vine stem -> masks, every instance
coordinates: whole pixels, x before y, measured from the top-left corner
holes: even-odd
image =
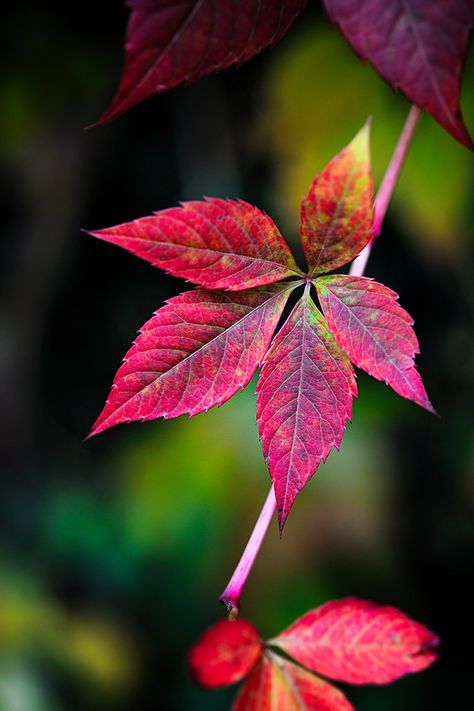
[[[393,154],[374,201],[374,218],[372,236],[369,242],[352,263],[350,270],[351,276],[362,276],[364,271],[374,243],[379,236],[388,206],[397,183],[417,126],[422,114],[421,109],[413,105],[410,110]]]
[[[406,120],[393,154],[374,201],[374,219],[371,240],[352,263],[350,270],[351,276],[363,276],[373,245],[380,234],[385,215],[403,166],[422,112],[418,107],[412,105]],[[240,612],[240,600],[244,587],[276,510],[276,502],[273,485],[272,485],[247,544],[227,586],[219,598],[226,608],[229,620],[236,619]]]

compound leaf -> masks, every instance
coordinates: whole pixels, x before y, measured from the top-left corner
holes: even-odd
[[[435,660],[438,638],[424,626],[412,620],[397,609],[354,598],[348,598],[330,602],[305,614],[277,637],[271,641],[294,659],[308,668],[329,678],[353,684],[385,684],[407,674],[423,670]]]
[[[472,150],[473,144],[463,120],[460,109],[461,76],[468,48],[471,29],[474,25],[474,12],[472,0],[345,0],[323,0],[330,19],[336,23],[351,46],[362,59],[368,59],[380,75],[395,89],[400,89],[410,101],[431,114],[451,135]]]
[[[253,667],[262,653],[262,646],[259,633],[252,624],[245,620],[220,621],[207,630],[193,647],[190,652],[188,660],[189,669],[196,682],[205,687],[212,688],[234,683],[240,681]]]
[[[301,274],[285,241],[274,223],[269,216],[245,202],[210,198],[204,201],[185,202],[179,207],[163,210],[152,215],[113,227],[90,232],[94,236],[122,247],[173,275],[184,278],[208,289],[240,290],[271,283],[287,277]]]
[[[274,486],[281,531],[296,496],[316,470],[320,463],[326,459],[331,449],[339,446],[345,428],[346,420],[351,418],[352,398],[357,392],[353,370],[347,357],[338,346],[307,291],[295,307],[285,324],[276,336],[266,357],[257,386],[257,421],[264,454]]]
[[[341,349],[347,354],[354,364],[361,368],[377,379],[385,382],[403,397],[412,400],[429,411],[434,412],[414,362],[414,357],[419,351],[418,342],[413,327],[413,318],[397,303],[398,295],[387,287],[366,277],[355,277],[343,275],[334,275],[320,278],[315,282],[319,299],[328,325]]]
[[[249,382],[256,368],[262,361],[291,289],[288,284],[235,293],[198,290],[185,293],[171,299],[145,324],[115,377],[110,395],[90,434],[94,435],[114,425],[124,422],[176,417],[186,413],[192,416],[226,401]]]
[[[351,143],[338,154],[315,179],[301,205],[300,234],[310,274],[314,276],[331,271],[351,261],[370,240],[373,220],[373,184],[370,166],[369,136],[371,124],[367,123],[356,136]]]
[[[128,0],[131,11],[125,48],[126,54],[120,85],[109,107],[99,120],[99,125],[112,120],[152,94],[161,93],[184,82],[190,82],[212,72],[246,61],[264,49],[279,42],[306,5],[305,0]]]

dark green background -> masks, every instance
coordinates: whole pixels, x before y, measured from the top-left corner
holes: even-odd
[[[105,107],[118,81],[127,12],[120,3],[12,3],[1,25],[5,58],[0,71],[0,157],[2,234],[0,387],[2,398],[0,532],[0,710],[5,711],[87,711],[227,709],[235,690],[207,693],[193,686],[185,670],[186,651],[205,627],[223,615],[217,599],[235,565],[270,485],[255,427],[254,383],[222,408],[196,418],[122,426],[86,443],[81,441],[102,406],[114,374],[137,329],[162,302],[187,286],[112,246],[80,233],[80,228],[104,228],[201,195],[239,196],[269,211],[292,245],[297,245],[297,200],[309,180],[372,114],[374,121],[374,163],[378,181],[409,107],[404,98],[393,94],[369,67],[362,67],[314,4],[279,47],[243,66],[151,99],[112,124],[85,132]],[[341,445],[297,500],[280,542],[274,523],[247,585],[242,612],[266,635],[274,635],[297,616],[331,598],[356,595],[397,606],[441,635],[441,660],[428,671],[388,687],[347,689],[358,711],[469,708],[472,696],[472,562],[474,491],[472,423],[472,293],[470,271],[474,225],[472,156],[441,131],[429,117],[423,119],[381,239],[366,272],[399,292],[402,305],[414,316],[421,345],[420,369],[440,419],[431,416],[361,373],[353,421]],[[466,78],[465,113],[474,131],[473,67]]]

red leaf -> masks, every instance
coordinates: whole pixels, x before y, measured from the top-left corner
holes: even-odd
[[[324,0],[329,17],[336,23],[357,54],[363,59],[368,59],[380,75],[395,89],[401,89],[410,101],[431,114],[450,134],[472,150],[473,146],[459,109],[462,70],[468,47],[470,31],[474,24],[473,0]]]
[[[421,624],[412,620],[393,607],[383,606],[354,598],[333,601],[307,613],[271,642],[278,646],[297,661],[320,674],[333,679],[354,684],[382,684],[390,682],[406,674],[420,671],[431,665],[436,658],[437,637]]]
[[[231,622],[225,621],[220,621],[207,630],[196,644],[191,649],[188,662],[191,673],[196,681],[204,687],[212,688],[234,683],[242,679],[255,664],[262,653],[262,645],[259,634],[253,625],[244,620],[236,620]]]
[[[332,447],[338,447],[344,431],[346,420],[351,418],[352,398],[357,392],[353,371],[349,361],[336,344],[320,313],[312,301],[308,289],[276,336],[265,360],[257,387],[257,419],[264,453],[274,485],[281,531],[296,496],[316,470],[321,461],[326,459]]]
[[[192,81],[212,72],[246,61],[262,50],[279,42],[306,5],[305,0],[127,0],[132,10],[127,30],[126,56],[119,88],[111,104],[98,123],[104,123],[115,118],[152,94],[163,92],[184,82]]]
[[[385,382],[401,396],[414,401],[421,406],[434,413],[419,374],[415,368],[414,355],[419,352],[418,342],[412,326],[414,321],[405,310],[396,302],[398,295],[390,289],[368,278],[336,275],[318,278],[315,283],[319,299],[328,325],[338,344],[354,363],[374,377]]]
[[[113,227],[91,232],[94,236],[122,247],[173,275],[178,276],[210,289],[240,290],[271,283],[287,277],[301,274],[285,241],[271,218],[246,202],[216,199],[202,201],[187,202],[180,207],[167,209],[150,216]]]
[[[169,300],[144,326],[116,375],[109,399],[91,431],[93,435],[122,422],[174,417],[187,413],[191,416],[224,402],[248,384],[256,368],[262,361],[291,289],[287,284],[232,294],[200,290],[188,292]]]
[[[300,233],[310,274],[313,276],[333,270],[351,261],[360,252],[370,239],[373,220],[373,184],[370,166],[369,134],[370,126],[368,122],[348,146],[339,153],[315,179],[301,205]]]
[[[268,651],[242,688],[233,706],[233,711],[353,711],[353,707],[339,690],[311,673]]]

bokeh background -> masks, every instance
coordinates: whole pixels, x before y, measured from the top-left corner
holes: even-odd
[[[312,178],[372,114],[374,173],[379,182],[409,107],[352,54],[315,2],[279,46],[243,66],[151,99],[108,126],[84,132],[106,106],[118,82],[127,13],[121,2],[11,3],[2,20],[3,62],[0,71],[0,131],[2,243],[0,334],[1,441],[0,518],[0,711],[105,711],[227,709],[235,689],[207,693],[193,686],[186,672],[186,651],[205,627],[223,615],[217,599],[235,565],[270,485],[255,427],[254,383],[223,407],[195,418],[118,427],[85,444],[81,441],[102,406],[114,374],[137,329],[165,299],[188,287],[126,253],[79,232],[120,223],[201,195],[241,197],[269,211],[297,252],[298,203]],[[419,366],[440,419],[395,396],[384,385],[359,374],[360,395],[340,453],[333,453],[296,502],[281,541],[273,524],[246,588],[243,613],[266,635],[273,635],[307,610],[331,598],[355,595],[398,606],[439,633],[443,643],[440,661],[430,670],[387,687],[348,690],[357,710],[466,709],[472,698],[472,554],[474,539],[472,272],[474,163],[471,155],[424,116],[367,273],[400,292],[401,304],[414,316],[422,350]],[[463,107],[471,133],[474,129],[474,60],[471,55],[464,82]]]

